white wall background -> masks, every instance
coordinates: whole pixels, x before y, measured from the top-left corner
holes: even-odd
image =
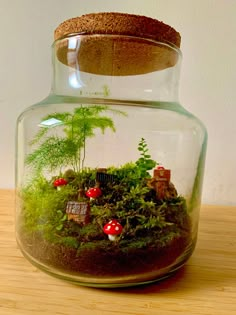
[[[0,0],[0,147],[0,188],[14,188],[14,160],[15,122],[18,115],[23,109],[45,97],[49,93],[51,77],[51,55],[50,46],[53,40],[53,32],[59,23],[66,19],[87,13],[103,11],[114,11],[140,14],[159,19],[172,26],[182,34],[182,51],[184,55],[180,86],[180,99],[185,108],[198,116],[207,126],[209,138],[203,196],[203,203],[220,204],[236,204],[236,55],[236,0],[122,0],[116,1],[100,0]]]

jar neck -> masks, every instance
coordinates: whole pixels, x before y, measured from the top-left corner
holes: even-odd
[[[91,35],[74,35],[56,41],[53,45],[53,69],[52,94],[78,97],[99,98],[103,98],[134,101],[149,101],[178,102],[179,79],[181,62],[182,55],[179,49],[168,44],[142,39],[142,40],[135,38],[126,36],[122,36],[122,45],[117,41],[120,36],[96,35],[96,42],[92,44],[92,49],[83,48],[85,42],[91,40]],[[145,51],[140,53],[137,46],[135,52],[132,51],[134,44]],[[108,46],[104,48],[104,41],[108,39]],[[128,55],[127,60],[125,54],[128,50]]]

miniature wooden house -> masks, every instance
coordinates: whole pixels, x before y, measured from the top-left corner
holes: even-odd
[[[165,169],[161,167],[160,168],[154,169],[153,176],[153,185],[156,192],[156,195],[158,199],[165,199],[166,197],[170,182],[171,172],[169,169]]]
[[[153,177],[157,180],[159,181],[163,181],[168,183],[170,182],[171,172],[169,169],[157,168],[158,169],[154,169]]]
[[[80,201],[82,202],[74,201],[70,201],[67,203],[66,212],[68,215],[68,220],[72,220],[71,219],[80,224],[85,225],[89,223],[90,221],[90,206],[88,202]]]

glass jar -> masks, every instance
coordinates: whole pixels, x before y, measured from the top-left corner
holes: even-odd
[[[51,93],[47,98],[25,110],[17,120],[17,198],[16,227],[17,241],[25,257],[35,265],[49,274],[83,285],[99,287],[122,287],[147,283],[162,279],[170,275],[182,266],[192,254],[196,243],[207,137],[206,129],[201,122],[181,106],[178,100],[178,87],[181,59],[180,36],[174,29],[163,23],[146,17],[116,13],[101,13],[87,15],[66,21],[57,28],[53,47],[53,81]]]

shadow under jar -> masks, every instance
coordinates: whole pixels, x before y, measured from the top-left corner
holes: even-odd
[[[153,282],[169,276],[184,264],[191,255],[196,244],[207,137],[206,129],[199,120],[181,106],[178,100],[178,86],[181,58],[179,33],[166,24],[147,17],[116,13],[100,13],[86,15],[63,22],[56,30],[53,46],[53,79],[51,93],[47,98],[25,110],[17,120],[17,149],[16,174],[17,194],[16,227],[17,241],[25,257],[38,267],[51,275],[86,286],[103,287],[123,287]]]

